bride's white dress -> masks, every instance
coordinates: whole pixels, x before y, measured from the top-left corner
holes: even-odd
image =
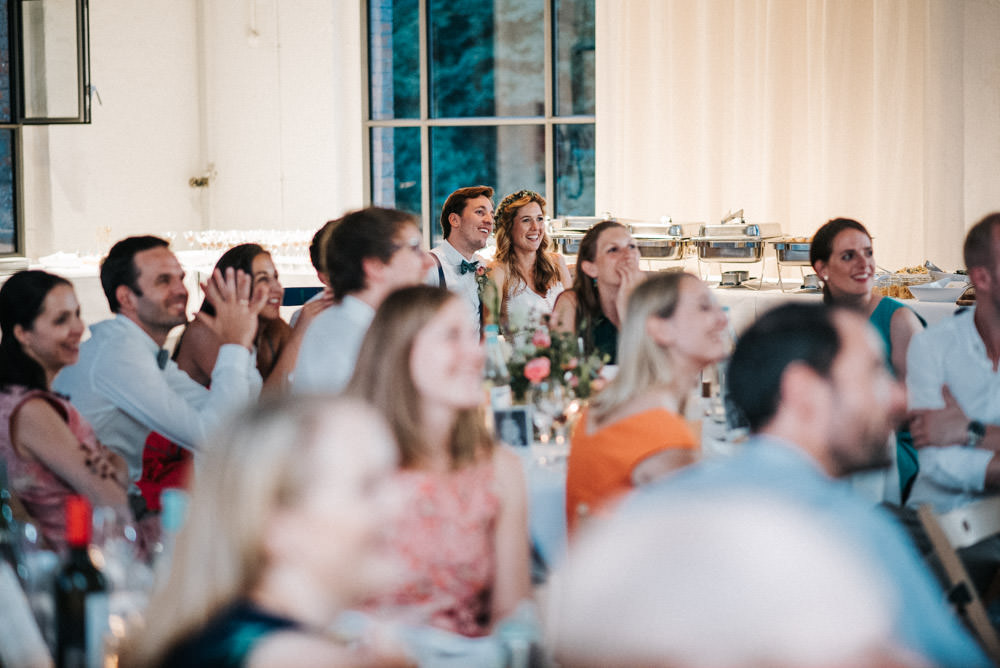
[[[507,319],[512,329],[519,329],[531,327],[538,325],[543,317],[551,313],[557,298],[564,289],[561,282],[557,282],[549,288],[544,297],[538,294],[524,283],[513,289],[507,300]]]

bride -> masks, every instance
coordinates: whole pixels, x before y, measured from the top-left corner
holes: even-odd
[[[551,312],[558,296],[572,281],[568,268],[562,256],[550,249],[551,243],[545,229],[544,209],[546,202],[537,192],[522,190],[505,196],[496,212],[497,229],[496,234],[497,249],[492,267],[492,278],[501,291],[500,323],[509,329],[538,323]]]

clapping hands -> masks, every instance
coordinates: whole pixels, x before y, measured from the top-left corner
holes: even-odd
[[[219,338],[222,344],[233,343],[252,349],[258,326],[258,315],[265,304],[268,296],[263,286],[253,291],[252,277],[242,271],[235,270],[230,267],[223,274],[219,269],[215,269],[210,279],[201,285],[206,297],[215,310],[215,315],[209,315],[200,310],[195,317],[214,331]]]

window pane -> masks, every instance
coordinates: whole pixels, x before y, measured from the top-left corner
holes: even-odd
[[[0,0],[0,122],[11,122],[12,118],[10,78],[10,55],[9,4],[8,0]]]
[[[432,118],[510,116],[539,116],[544,114],[544,35],[543,18],[544,0],[496,0],[490,3],[479,0],[428,0],[430,91],[430,114]]]
[[[370,0],[369,5],[369,67],[370,113],[371,119],[378,120],[419,117],[419,29],[418,0]]]
[[[595,152],[594,148],[595,130],[593,124],[567,124],[554,126],[554,135],[555,144],[556,200],[553,208],[557,216],[576,215],[595,216]]]
[[[555,115],[595,115],[595,73],[594,0],[554,0],[554,5],[555,81]]]
[[[371,129],[371,173],[372,203],[377,206],[392,207],[420,214],[422,201],[421,185],[420,128],[392,128],[378,127]]]
[[[15,193],[14,166],[15,162],[14,149],[14,129],[0,130],[0,254],[9,254],[17,252],[16,226],[15,221]]]
[[[440,242],[441,233],[438,215],[446,197],[457,188],[474,185],[491,185],[496,191],[496,203],[508,193],[525,188],[544,193],[544,132],[541,126],[518,126],[435,127],[431,129],[431,195],[432,243]]]

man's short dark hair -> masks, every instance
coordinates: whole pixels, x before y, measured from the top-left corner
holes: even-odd
[[[309,246],[309,255],[311,263],[317,272],[325,273],[324,264],[324,260],[323,245],[331,230],[337,222],[336,220],[330,220],[325,223],[314,235]]]
[[[452,227],[449,218],[450,214],[455,213],[461,215],[465,207],[468,200],[484,196],[492,201],[494,194],[494,189],[488,186],[481,185],[461,188],[451,193],[446,200],[443,206],[440,221],[444,239],[448,239]]]
[[[828,377],[841,346],[841,340],[834,317],[839,309],[819,304],[785,304],[768,311],[746,330],[738,340],[727,370],[727,386],[731,399],[747,420],[752,431],[757,431],[769,423],[777,413],[781,392],[781,379],[787,367],[793,363],[803,363],[823,377]]]
[[[963,253],[966,269],[970,270],[974,267],[985,267],[989,269],[995,267],[1000,258],[994,257],[992,239],[992,230],[996,227],[1000,227],[1000,212],[989,214],[978,222],[968,231],[963,248]]]
[[[413,215],[396,209],[370,207],[348,213],[336,221],[327,238],[323,254],[325,271],[337,300],[366,288],[363,261],[367,258],[376,258],[386,263],[399,248],[393,238],[405,224],[417,224]]]
[[[100,275],[102,287],[108,301],[110,309],[113,313],[119,313],[120,305],[116,293],[118,286],[126,285],[138,296],[143,296],[137,282],[139,270],[134,261],[135,255],[146,250],[162,247],[169,247],[169,242],[161,238],[149,235],[141,236],[128,237],[114,244],[101,264]]]

